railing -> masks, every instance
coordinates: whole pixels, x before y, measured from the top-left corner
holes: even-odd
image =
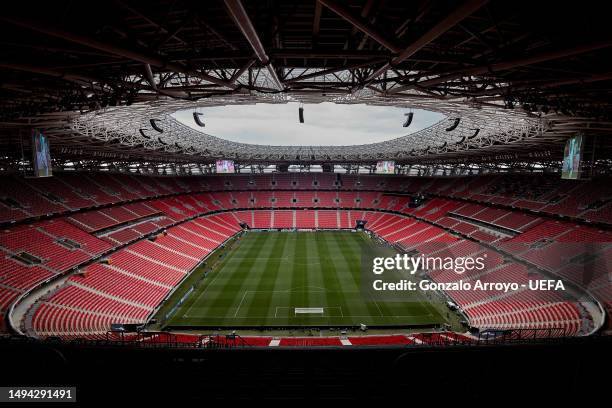
[[[114,332],[108,331],[102,338],[94,339],[76,338],[67,340],[56,337],[49,337],[43,340],[24,337],[18,337],[24,341],[33,341],[43,343],[89,346],[120,347],[186,349],[277,349],[252,341],[259,337],[254,336],[245,338],[237,334],[178,334],[167,332]],[[484,330],[476,334],[462,334],[448,331],[406,334],[407,338],[414,340],[413,344],[401,344],[395,345],[385,344],[370,346],[311,346],[306,348],[330,347],[335,348],[386,347],[414,348],[427,347],[456,347],[495,346],[525,344],[551,344],[588,341],[597,338],[607,336],[599,335],[583,337],[566,337],[565,328],[532,329]],[[341,335],[340,339],[347,337]]]

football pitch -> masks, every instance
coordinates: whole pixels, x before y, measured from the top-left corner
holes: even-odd
[[[432,302],[422,292],[410,292],[400,301],[376,300],[360,287],[362,252],[369,251],[391,255],[395,253],[393,249],[379,244],[363,233],[343,231],[293,232],[251,231],[246,233],[217,255],[215,260],[210,261],[213,265],[203,266],[195,270],[190,280],[186,281],[160,311],[156,317],[171,329],[190,328],[305,327],[333,327],[366,325],[381,326],[429,326],[445,323],[446,320]],[[168,311],[182,299],[183,303],[175,308],[165,321]]]

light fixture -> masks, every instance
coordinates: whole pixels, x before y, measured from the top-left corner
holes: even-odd
[[[412,122],[414,114],[413,112],[408,112],[410,113],[405,114],[406,118],[405,122],[403,123],[403,127],[405,128],[409,127]]]
[[[144,129],[140,128],[139,131],[142,136],[147,139],[150,139],[150,136],[149,136],[144,133]]]
[[[445,129],[447,132],[455,130],[458,126],[460,122],[461,118],[456,118],[451,126]]]
[[[203,116],[203,113],[197,112],[193,112],[193,118],[196,124],[201,127],[205,127],[205,123],[200,119],[200,116]]]
[[[150,123],[153,129],[160,133],[162,133],[165,131],[158,125],[157,124],[156,119],[150,119]]]

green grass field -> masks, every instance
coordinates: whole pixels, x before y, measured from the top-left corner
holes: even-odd
[[[360,273],[361,254],[365,251],[377,251],[392,255],[394,250],[379,245],[362,233],[348,232],[253,232],[245,234],[227,249],[208,262],[213,265],[206,278],[201,279],[205,266],[197,270],[192,275],[158,313],[158,321],[175,305],[195,280],[199,281],[194,290],[184,302],[164,324],[173,328],[192,326],[222,327],[259,326],[349,326],[362,324],[371,325],[431,325],[445,323],[445,319],[434,305],[419,292],[406,294],[406,301],[376,301],[360,288]],[[296,314],[296,308],[322,308],[322,313]]]

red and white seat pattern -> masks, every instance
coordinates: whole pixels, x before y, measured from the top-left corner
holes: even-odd
[[[31,331],[40,336],[81,337],[95,337],[109,330],[112,323],[143,323],[152,311],[162,300],[202,259],[240,229],[237,222],[227,214],[218,214],[192,220],[170,228],[152,240],[141,240],[113,253],[102,262],[92,264],[68,279],[67,284],[51,295],[39,302],[31,315]]]
[[[405,203],[400,199],[371,192],[387,192],[431,193],[450,198],[469,199],[484,204],[485,208],[479,215],[485,219],[512,229],[523,229],[532,216],[505,216],[498,208],[490,209],[491,204],[511,209],[535,209],[548,214],[558,214],[612,224],[612,183],[605,179],[596,179],[585,181],[561,180],[556,176],[543,175],[525,176],[510,175],[449,178],[407,177],[372,175],[303,174],[233,175],[171,178],[83,173],[59,173],[51,178],[25,180],[15,176],[5,176],[0,184],[0,222],[10,222],[44,215],[65,213],[69,211],[181,193],[200,193],[216,191],[213,195],[223,202],[223,209],[245,208],[242,204],[251,197],[256,198],[260,208],[272,206],[272,197],[277,199],[275,206],[307,206],[316,197],[320,201],[312,206],[351,208],[377,208],[401,211]],[[84,221],[94,229],[112,222],[105,216],[89,215]],[[159,210],[174,206],[180,219],[184,209],[172,205],[172,198],[160,200],[154,208]],[[217,204],[205,203],[209,210],[219,209]],[[260,190],[274,190],[264,196]],[[253,191],[253,196],[238,191]],[[301,194],[305,190],[311,190],[310,194]],[[374,196],[379,201],[373,206]],[[239,205],[231,204],[235,198]],[[226,196],[218,191],[227,191]]]
[[[562,244],[598,242],[605,247],[611,240],[609,231],[550,219],[544,214],[560,214],[612,224],[612,187],[602,180],[580,182],[552,180],[544,176],[535,181],[515,176],[494,176],[467,178],[460,183],[455,179],[392,177],[363,175],[303,174],[236,175],[180,178],[75,173],[58,175],[49,179],[27,179],[6,176],[0,186],[0,222],[28,221],[28,225],[11,227],[0,233],[0,288],[7,300],[58,274],[62,274],[122,245],[138,241],[111,255],[111,265],[94,264],[110,275],[116,273],[166,290],[177,283],[193,265],[239,229],[238,222],[244,222],[254,228],[352,228],[358,218],[368,220],[367,228],[406,249],[427,253],[440,250],[440,246],[451,246],[454,253],[464,251],[464,243],[475,244],[448,233],[449,229],[518,257],[531,264],[572,281],[580,281],[583,265],[568,262],[584,254],[579,248],[569,252]],[[588,259],[586,265],[602,271],[588,288],[609,307],[612,299],[605,261]],[[410,198],[386,192],[433,193],[439,195],[417,208],[409,208]],[[486,279],[495,280],[515,270],[515,263],[496,261]],[[459,303],[471,307],[481,306],[486,296],[497,301],[498,293],[486,293],[475,298],[460,299]],[[12,258],[21,251],[39,258],[40,264],[28,266]],[[494,229],[499,227],[515,231],[515,237],[496,235]],[[66,213],[49,221],[29,221],[33,217]],[[368,209],[389,210],[409,215],[418,219],[376,212]],[[248,210],[197,218],[206,213],[235,209]],[[516,209],[539,209],[537,216]],[[152,241],[140,241],[143,237],[157,233]],[[481,319],[482,325],[492,324],[490,320]],[[450,279],[444,275],[437,275],[438,279]]]

